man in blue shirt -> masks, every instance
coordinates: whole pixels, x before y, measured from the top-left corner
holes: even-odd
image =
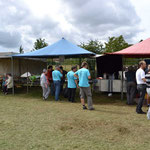
[[[77,79],[74,75],[74,74],[77,70],[77,68],[78,67],[74,66],[70,69],[72,70],[67,73],[68,85],[68,100],[72,102],[75,102],[75,95],[76,89],[78,86]]]
[[[52,76],[54,84],[55,90],[55,100],[58,101],[59,100],[59,96],[60,92],[61,82],[62,74],[60,69],[59,66],[56,66],[55,69],[56,70],[52,72]]]
[[[91,89],[89,83],[89,79],[91,79],[90,73],[88,69],[86,68],[88,68],[88,64],[85,62],[82,63],[82,68],[80,69],[76,72],[75,72],[74,76],[77,78],[79,78],[80,95],[82,106],[83,104],[83,109],[87,109],[87,107],[85,105],[85,96],[87,97],[88,109],[90,110],[94,110],[93,106],[92,97]]]

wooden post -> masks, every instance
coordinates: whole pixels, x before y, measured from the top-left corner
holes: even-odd
[[[79,56],[79,70],[81,67],[81,56]]]
[[[123,59],[124,60],[122,55],[122,73],[121,86],[121,100],[123,100],[123,88],[124,78],[123,74],[124,68],[124,63]]]
[[[28,80],[29,80],[28,75],[28,61],[27,64],[27,95],[29,91]]]
[[[12,93],[14,96],[14,60],[12,56],[11,59],[11,66],[12,78],[13,85],[12,89]]]

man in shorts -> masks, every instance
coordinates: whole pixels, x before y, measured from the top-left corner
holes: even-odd
[[[81,101],[83,108],[83,109],[87,109],[87,107],[85,105],[85,97],[87,97],[88,109],[90,110],[94,110],[93,105],[92,98],[91,87],[90,89],[89,79],[91,79],[91,76],[89,71],[88,68],[87,70],[88,66],[87,62],[83,62],[82,64],[82,68],[80,69],[76,72],[75,72],[74,76],[77,78],[79,78],[80,95]]]

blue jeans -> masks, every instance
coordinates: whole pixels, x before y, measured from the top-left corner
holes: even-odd
[[[54,82],[55,92],[55,100],[58,101],[59,100],[59,96],[60,92],[61,82],[59,81],[52,81]]]

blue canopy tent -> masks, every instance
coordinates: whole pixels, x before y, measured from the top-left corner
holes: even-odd
[[[65,39],[63,37],[62,39],[55,43],[46,47],[40,49],[35,51],[29,52],[22,54],[20,54],[12,55],[12,77],[13,75],[13,70],[14,68],[13,63],[13,59],[16,58],[24,58],[22,57],[27,58],[55,58],[63,56],[66,58],[76,58],[87,57],[96,55],[95,53],[88,51],[74,44],[73,44]],[[13,95],[14,93],[14,85],[13,87]],[[28,85],[27,87],[27,92],[28,90]],[[28,81],[27,82],[28,84]]]
[[[46,47],[40,49],[35,51],[30,52],[23,54],[12,55],[14,56],[12,57],[20,57],[37,58],[53,58],[61,56],[70,57],[80,57],[78,56],[85,57],[95,55],[95,53],[90,52],[74,44],[73,44],[65,39],[63,37],[62,39],[55,43]]]

